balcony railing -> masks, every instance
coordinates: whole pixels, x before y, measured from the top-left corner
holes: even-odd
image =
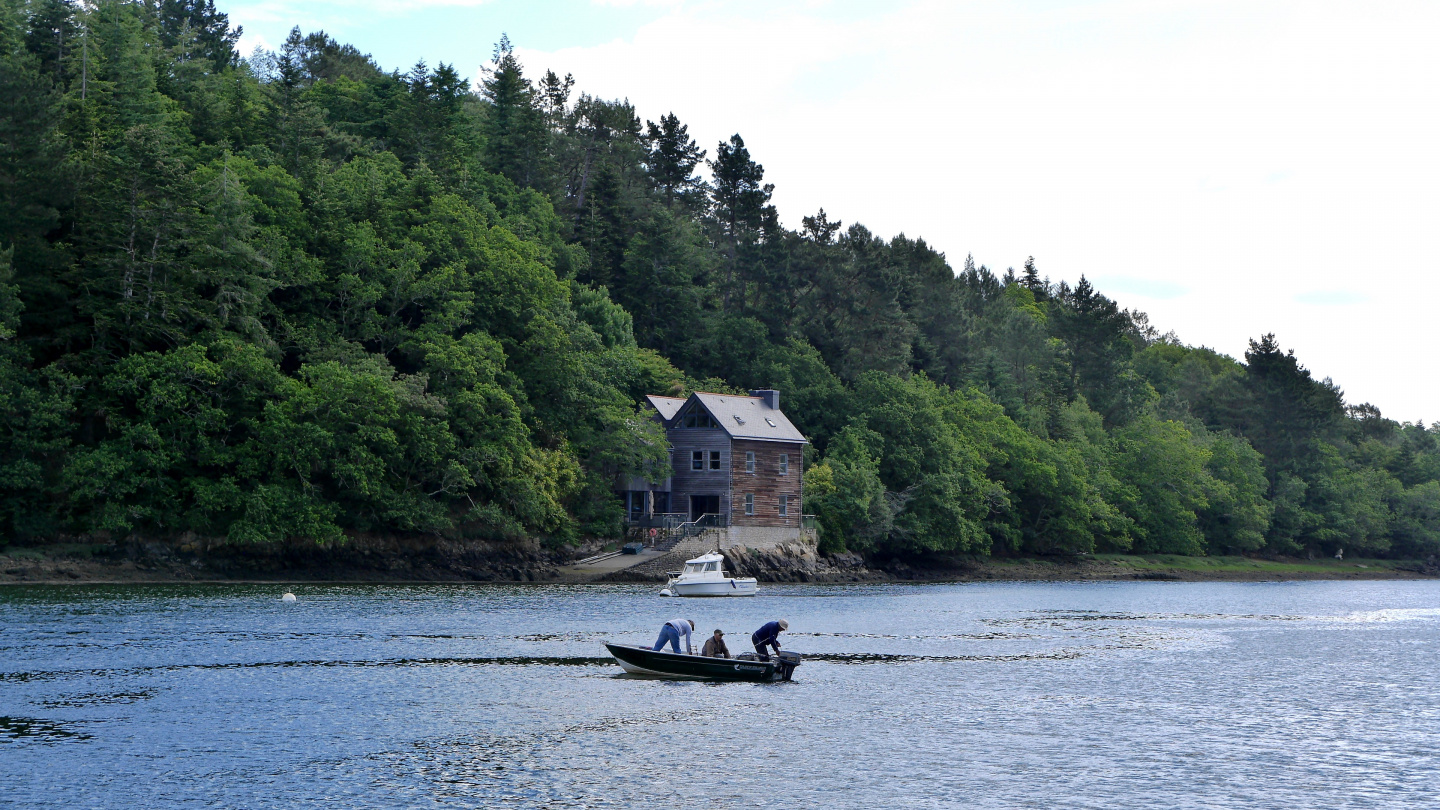
[[[673,534],[682,537],[692,537],[712,528],[722,528],[728,526],[729,520],[727,515],[712,513],[700,515],[697,520],[685,522],[673,530]]]
[[[688,513],[653,513],[648,515],[643,514],[629,517],[626,522],[631,528],[642,528],[673,529],[688,521]]]
[[[650,515],[643,515],[632,517],[626,520],[626,530],[627,536],[638,539],[654,547],[670,540],[676,540],[695,536],[708,529],[725,527],[729,525],[728,515],[713,513],[706,513],[691,521],[687,513],[658,513]]]

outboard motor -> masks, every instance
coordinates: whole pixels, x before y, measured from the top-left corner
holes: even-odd
[[[795,668],[801,664],[801,656],[797,653],[786,651],[780,651],[777,655],[777,672],[781,681],[791,681]]]

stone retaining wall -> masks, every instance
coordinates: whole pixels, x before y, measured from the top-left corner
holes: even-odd
[[[712,531],[723,532],[719,539],[719,548],[722,552],[735,549],[770,550],[799,543],[813,548],[817,545],[818,537],[816,532],[798,527],[776,527],[730,526],[731,527]],[[715,550],[713,543],[707,550]]]

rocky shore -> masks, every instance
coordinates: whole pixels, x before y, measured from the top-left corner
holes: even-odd
[[[497,543],[426,537],[356,537],[341,546],[323,547],[301,542],[241,547],[189,535],[168,541],[133,539],[118,543],[87,541],[0,550],[0,584],[154,583],[201,582],[543,582],[664,582],[668,571],[677,570],[684,556],[666,555],[637,566],[579,580],[562,567],[602,549],[599,541],[568,549],[549,548],[536,541]],[[970,581],[1260,581],[1326,579],[1419,579],[1440,577],[1440,561],[1263,559],[1239,557],[1203,558],[1164,556],[1097,555],[1066,558],[981,558],[964,556],[874,560],[855,553],[822,555],[812,544],[795,542],[768,549],[726,549],[726,570],[772,583],[857,583]]]
[[[79,542],[24,548],[11,547],[0,553],[0,583],[299,581],[393,582],[412,581],[457,582],[533,582],[554,580],[557,568],[576,552],[549,549],[536,542],[497,543],[452,540],[426,536],[386,537],[358,536],[341,545],[325,547],[306,542],[238,546],[186,535],[173,541],[131,539],[121,543]]]

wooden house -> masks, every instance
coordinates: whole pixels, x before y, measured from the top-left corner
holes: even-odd
[[[803,451],[807,441],[780,409],[778,390],[752,390],[749,396],[696,392],[687,398],[648,396],[648,401],[665,428],[671,455],[672,477],[658,484],[629,478],[623,496],[631,522],[646,522],[664,514],[688,521],[703,520],[719,527],[795,529],[801,527]]]

